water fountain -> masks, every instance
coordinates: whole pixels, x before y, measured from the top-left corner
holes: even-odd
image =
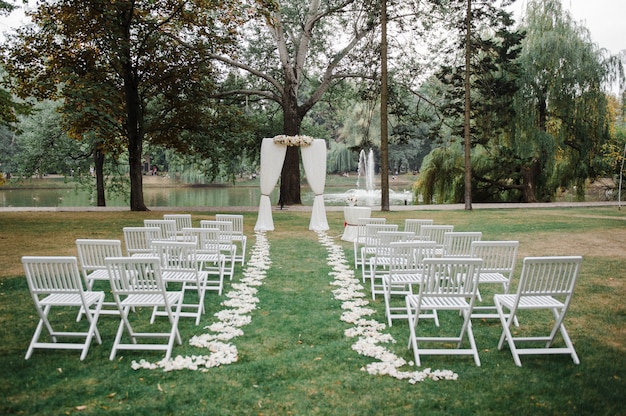
[[[342,193],[330,193],[324,195],[325,200],[329,203],[346,201],[350,197],[355,197],[357,206],[371,206],[380,205],[381,201],[381,189],[375,189],[374,181],[375,173],[374,151],[370,149],[366,156],[365,150],[361,150],[359,154],[358,174],[356,184],[357,188],[348,190]],[[396,192],[390,189],[389,192],[389,198],[390,204],[405,204],[412,202],[412,196],[410,191]]]

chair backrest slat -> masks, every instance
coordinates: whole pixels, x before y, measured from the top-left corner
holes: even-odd
[[[244,230],[243,215],[239,214],[216,214],[214,218],[218,221],[227,221],[232,223],[232,230],[233,234],[240,235],[244,235]]]
[[[107,258],[106,262],[110,277],[112,292],[117,296],[122,295],[122,296],[141,293],[142,294],[160,294],[164,292],[165,288],[161,276],[160,259],[157,257],[119,257],[115,258]]]
[[[163,219],[168,220],[174,220],[176,224],[177,233],[181,235],[183,228],[192,228],[192,219],[191,214],[164,214]]]
[[[184,239],[195,239],[197,246],[197,250],[202,253],[209,253],[216,254],[220,252],[220,232],[218,228],[191,227],[182,229]]]
[[[177,228],[175,220],[157,219],[144,219],[144,226],[149,227],[157,227],[161,229],[161,238],[169,240],[175,240],[177,235]]]
[[[523,295],[537,295],[554,296],[571,295],[575,285],[580,265],[582,262],[582,257],[578,256],[547,256],[545,257],[526,257],[523,262],[523,266],[518,289],[518,294]]]
[[[433,225],[435,220],[429,219],[405,219],[404,226],[404,231],[408,231],[413,232],[417,235],[420,236],[421,227],[424,225]]]
[[[436,241],[439,246],[443,247],[444,234],[447,232],[454,232],[454,225],[423,225],[420,229],[420,235],[421,239],[429,241]]]
[[[33,294],[42,295],[53,293],[74,293],[78,291],[82,292],[83,288],[79,270],[77,258],[72,256],[24,256],[22,259],[26,275],[29,288]]]
[[[463,257],[471,255],[471,244],[475,241],[480,241],[482,238],[482,232],[444,232],[443,243],[443,256],[450,257]]]
[[[163,239],[160,227],[124,227],[123,232],[126,249],[129,256],[140,253],[151,253],[152,249],[151,244],[153,240],[159,240]]]
[[[108,257],[121,257],[122,255],[121,240],[95,239],[77,239],[76,243],[79,260],[84,273],[96,270],[102,270],[106,269],[105,260]]]
[[[472,241],[470,255],[473,257],[480,258],[484,261],[481,269],[483,273],[500,273],[510,279],[514,270],[516,261],[519,242],[510,240],[496,241],[481,241]]]
[[[468,297],[473,296],[476,292],[480,270],[482,263],[481,259],[465,257],[461,258],[447,257],[449,258],[428,258],[423,260],[425,270],[423,274],[423,281],[420,287],[420,294],[430,296],[444,295],[454,297]]]
[[[196,272],[198,269],[198,263],[196,253],[196,242],[166,241],[155,241],[153,245],[157,254],[161,261],[161,270],[191,271]]]

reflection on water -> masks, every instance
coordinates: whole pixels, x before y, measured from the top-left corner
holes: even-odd
[[[209,207],[230,206],[255,206],[259,205],[260,191],[259,187],[239,187],[227,186],[220,187],[144,187],[144,201],[148,207],[198,207],[205,206]],[[4,190],[0,189],[0,207],[75,207],[96,206],[95,196],[81,190],[77,191],[73,189],[20,189]],[[346,206],[346,196],[351,190],[328,188],[324,194],[325,205]],[[361,196],[358,201],[358,205],[375,205],[380,204],[380,191],[377,195]],[[390,204],[394,205],[404,204],[405,199],[411,205],[411,194],[395,193],[399,197],[395,199],[393,191],[390,195]],[[129,199],[120,197],[112,198],[107,196],[107,207],[129,206]],[[307,186],[302,186],[302,204],[312,206],[314,195]],[[278,187],[269,195],[273,204],[277,204],[279,193]]]

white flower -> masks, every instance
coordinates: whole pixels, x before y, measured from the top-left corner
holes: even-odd
[[[363,316],[373,315],[374,310],[366,307],[369,303],[366,299],[363,286],[354,276],[354,272],[347,264],[342,248],[338,245],[323,231],[318,231],[318,239],[328,252],[327,261],[334,269],[328,274],[335,279],[330,284],[338,288],[332,291],[336,300],[341,300],[343,312],[340,319],[353,325],[344,332],[346,337],[357,338],[351,348],[362,355],[378,360],[361,369],[373,375],[387,375],[398,379],[407,380],[411,385],[428,379],[435,380],[458,380],[458,375],[448,370],[437,370],[433,372],[428,368],[422,371],[400,371],[399,369],[408,363],[403,359],[394,354],[381,344],[396,343],[391,335],[383,333],[387,325],[370,319],[363,319]],[[412,362],[408,364],[413,366]]]
[[[182,370],[207,371],[208,368],[231,364],[238,361],[237,347],[227,342],[245,334],[240,328],[249,324],[252,319],[249,314],[256,309],[259,300],[256,296],[257,290],[254,286],[260,286],[265,278],[265,272],[269,267],[269,243],[263,231],[258,231],[256,235],[256,241],[251,251],[251,257],[239,283],[232,284],[231,289],[225,296],[227,300],[220,304],[226,308],[213,315],[219,320],[203,328],[213,332],[194,336],[189,341],[189,345],[209,351],[209,355],[178,356],[173,359],[150,363],[143,359],[138,362],[132,361],[131,368],[135,370],[142,369],[155,369],[160,368],[164,371]]]
[[[278,135],[273,138],[274,143],[279,145],[309,147],[313,142],[315,139],[309,136],[299,135],[294,136]]]
[[[358,200],[358,198],[353,193],[346,198],[346,203],[347,201],[348,205],[353,206],[357,204]]]

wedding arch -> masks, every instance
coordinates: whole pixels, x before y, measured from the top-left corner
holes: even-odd
[[[271,202],[269,195],[273,190],[280,176],[286,153],[287,146],[299,146],[308,184],[315,195],[309,229],[316,231],[325,231],[329,229],[326,216],[323,196],[326,174],[326,144],[324,140],[316,139],[306,136],[285,136],[281,135],[273,138],[266,138],[262,140],[261,153],[260,184],[261,194],[255,231],[269,231],[274,230]]]

